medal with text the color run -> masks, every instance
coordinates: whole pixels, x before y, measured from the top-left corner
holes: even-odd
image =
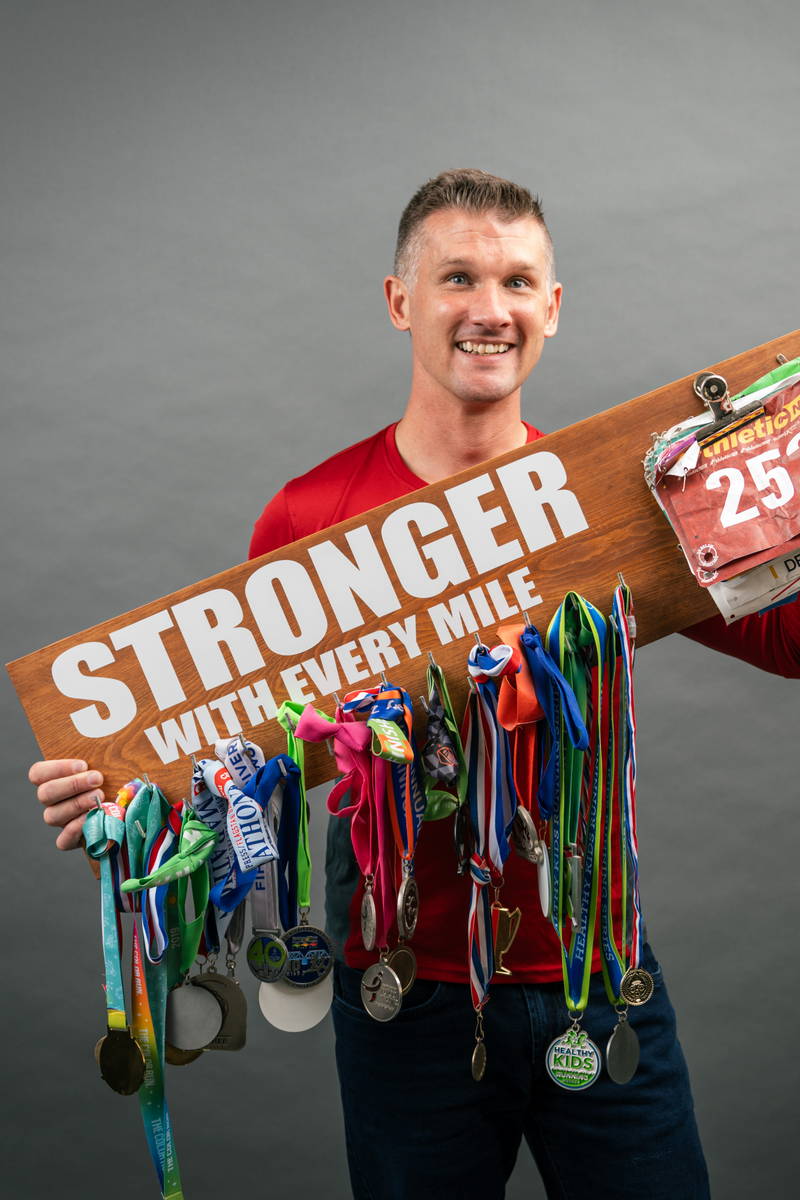
[[[116,908],[113,859],[117,858],[124,841],[125,829],[123,809],[117,803],[105,802],[88,814],[84,826],[84,835],[88,855],[100,861],[101,913],[107,1013],[107,1032],[95,1045],[95,1056],[102,1078],[116,1092],[127,1095],[137,1093],[145,1078],[145,1061],[142,1049],[131,1033],[126,1016],[124,988],[122,980],[120,934]]]
[[[600,612],[575,592],[568,592],[552,621],[547,635],[549,653],[572,692],[586,737],[584,747],[565,727],[559,692],[556,762],[551,823],[551,921],[561,944],[564,991],[571,1024],[565,1033],[551,1043],[546,1056],[546,1066],[552,1081],[567,1090],[581,1090],[595,1082],[603,1066],[600,1051],[580,1025],[588,1001],[593,941],[599,890],[599,855],[604,792],[602,687],[607,625]]]

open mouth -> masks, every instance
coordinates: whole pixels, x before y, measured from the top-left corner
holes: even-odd
[[[457,348],[466,354],[482,356],[495,355],[506,353],[512,348],[510,344],[504,343],[489,343],[468,341],[456,342]]]

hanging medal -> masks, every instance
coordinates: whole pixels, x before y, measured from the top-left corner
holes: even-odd
[[[121,929],[115,897],[114,867],[124,841],[125,832],[124,809],[116,802],[104,802],[88,814],[84,826],[84,835],[88,855],[100,862],[101,914],[107,1014],[107,1033],[95,1046],[95,1056],[103,1079],[115,1092],[128,1095],[137,1092],[145,1077],[145,1061],[141,1047],[132,1034],[127,1020],[121,965]]]
[[[635,620],[631,591],[623,582],[614,592],[607,660],[608,735],[607,790],[600,919],[603,974],[607,995],[617,1014],[618,1020],[606,1047],[606,1066],[612,1081],[621,1084],[628,1083],[635,1073],[639,1060],[639,1040],[628,1020],[628,1005],[644,1002],[653,992],[652,978],[640,965],[643,934],[639,894],[636,824],[636,783],[635,716],[633,686]],[[614,878],[618,873],[621,886],[620,925],[618,937],[614,925]]]
[[[309,815],[304,780],[304,750],[302,741],[295,736],[295,726],[302,710],[300,706],[286,701],[278,712],[278,719],[287,733],[288,755],[297,765],[299,773],[295,807],[288,809],[288,794],[284,794],[281,824],[287,831],[287,860],[292,860],[296,870],[299,922],[284,930],[283,940],[287,948],[288,966],[282,982],[295,989],[311,989],[327,978],[333,966],[333,947],[326,933],[309,922],[311,870],[311,861],[308,823]]]
[[[471,1001],[476,1015],[475,1043],[471,1063],[472,1077],[479,1082],[485,1074],[487,1056],[483,1026],[483,1009],[488,1000],[489,988],[496,967],[496,951],[507,953],[519,922],[519,909],[512,913],[499,903],[499,889],[502,885],[504,864],[510,849],[509,836],[517,804],[511,761],[511,749],[508,735],[497,719],[498,680],[519,670],[519,654],[509,646],[502,645],[490,650],[481,644],[476,634],[476,644],[469,653],[468,666],[471,683],[462,734],[468,777],[467,793],[470,813],[472,849],[470,864],[472,891],[468,920],[468,958]],[[495,938],[501,928],[505,941],[496,947]],[[494,904],[490,899],[490,885],[494,892]]]
[[[426,730],[425,741],[420,757],[423,781],[426,794],[425,821],[436,820],[457,813],[463,808],[466,798],[466,766],[460,733],[443,671],[429,651],[426,682],[427,698],[421,697],[426,713]],[[468,868],[468,858],[459,873],[465,873]],[[459,866],[463,861],[463,856],[459,853]]]
[[[553,1081],[567,1090],[582,1090],[596,1081],[602,1066],[600,1051],[580,1025],[588,999],[599,884],[599,846],[605,777],[603,771],[602,673],[605,658],[606,624],[600,612],[573,591],[566,595],[548,630],[548,648],[577,702],[577,711],[588,738],[586,750],[579,750],[565,728],[563,710],[558,712],[556,767],[551,783],[554,803],[551,821],[551,921],[561,944],[564,991],[571,1022],[566,1032],[551,1043],[546,1056],[546,1067]]]
[[[552,819],[558,805],[562,774],[562,738],[575,752],[588,748],[588,734],[574,694],[552,655],[546,649],[539,631],[528,622],[520,638],[520,645],[527,662],[536,694],[546,719],[536,725],[536,758],[538,763],[537,806],[540,819],[552,828]],[[544,837],[540,837],[537,866],[540,906],[546,918],[552,920],[552,883],[554,868]],[[528,836],[532,843],[532,833],[528,827]]]

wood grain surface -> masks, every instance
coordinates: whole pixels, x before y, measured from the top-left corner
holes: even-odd
[[[379,531],[387,515],[410,501],[405,497],[124,614],[11,662],[7,667],[44,757],[81,757],[105,773],[107,795],[137,774],[148,773],[173,800],[187,792],[191,767],[186,755],[164,766],[143,731],[265,679],[278,705],[288,695],[281,672],[348,642],[357,642],[350,656],[366,670],[359,638],[416,614],[418,654],[409,659],[394,640],[400,663],[386,670],[390,679],[405,686],[414,699],[424,691],[428,649],[445,670],[456,708],[460,711],[466,691],[465,658],[473,638],[472,631],[442,646],[428,614],[429,608],[480,586],[489,604],[502,593],[509,607],[517,606],[506,577],[527,566],[540,602],[528,606],[532,621],[543,630],[567,590],[577,590],[607,613],[619,571],[634,592],[639,644],[648,643],[716,612],[710,597],[695,584],[673,535],[643,481],[642,460],[653,435],[700,409],[691,383],[699,370],[711,368],[725,376],[733,393],[775,366],[778,353],[790,358],[800,355],[800,331],[793,332],[722,362],[700,366],[685,377],[452,478],[415,492],[412,498],[441,504],[445,490],[488,471],[498,490],[483,501],[485,509],[504,500],[496,469],[535,451],[547,450],[558,456],[567,471],[567,486],[577,497],[589,527],[445,591],[425,601],[406,594],[386,553],[382,554],[401,604],[400,610],[382,618],[370,616],[360,627],[342,634],[322,587],[317,589],[329,622],[327,635],[318,645],[293,657],[267,657],[264,668],[239,676],[231,653],[224,652],[233,679],[207,691],[177,626],[164,631],[162,640],[188,699],[160,712],[131,648],[114,650],[115,663],[92,673],[126,681],[138,707],[135,720],[110,738],[81,738],[69,716],[88,702],[64,697],[52,681],[51,666],[61,652],[85,642],[109,643],[109,633],[211,589],[222,588],[234,593],[247,613],[244,585],[258,566],[286,558],[311,567],[307,550],[328,539],[346,552],[346,532],[366,523],[380,547]],[[242,730],[270,755],[285,749],[285,735],[274,719],[254,725],[241,718]],[[307,779],[310,786],[333,777],[334,763],[323,747],[307,747]],[[490,643],[497,626],[524,622],[519,617],[485,620],[486,612],[476,625]],[[511,513],[508,522],[493,531],[499,544],[522,538]],[[342,674],[336,688],[340,693],[377,682],[377,673],[367,671],[367,677],[349,684]],[[467,563],[472,562],[461,531],[452,518],[449,527]],[[319,693],[313,703],[332,715],[331,696]],[[218,709],[213,716],[220,738],[228,732]],[[244,716],[241,704],[231,701],[238,716]],[[203,738],[198,753],[207,752],[208,740]]]

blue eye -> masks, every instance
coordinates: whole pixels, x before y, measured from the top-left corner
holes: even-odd
[[[448,277],[448,282],[455,283],[467,283],[467,276],[462,272],[457,272]]]
[[[510,286],[518,290],[528,286],[528,280],[522,277],[513,277],[508,282]]]

